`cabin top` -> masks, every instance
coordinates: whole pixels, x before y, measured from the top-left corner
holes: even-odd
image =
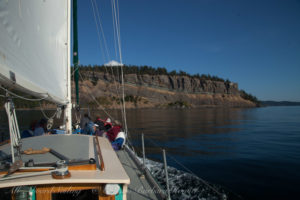
[[[95,136],[79,135],[45,135],[23,139],[22,140],[22,150],[24,151],[30,148],[34,150],[40,150],[45,147],[54,151],[41,154],[36,154],[28,155],[22,154],[22,161],[25,163],[32,159],[35,164],[47,165],[47,163],[54,163],[59,160],[62,160],[58,157],[64,157],[72,161],[86,161],[92,158],[96,160],[96,169],[92,170],[73,170],[69,169],[71,176],[70,178],[60,179],[54,179],[50,174],[34,176],[9,180],[0,180],[0,188],[28,185],[53,184],[91,183],[106,183],[129,184],[130,180],[111,145],[107,139],[100,137],[96,138]],[[10,144],[6,144],[0,147],[0,161],[3,161],[11,156]],[[21,174],[18,172],[14,172],[16,173],[9,176],[13,176]],[[97,148],[99,140],[99,144],[100,150]],[[36,172],[26,172],[27,173],[38,173]],[[104,162],[100,162],[102,158]]]

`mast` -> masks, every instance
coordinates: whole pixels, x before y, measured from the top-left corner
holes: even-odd
[[[68,40],[67,45],[68,43],[67,54],[68,65],[67,68],[67,98],[68,102],[66,106],[65,113],[65,126],[66,134],[72,134],[72,116],[71,109],[72,111],[71,93],[71,62],[70,57],[71,33],[71,0],[66,1],[68,2],[68,8],[68,35]]]
[[[77,21],[77,0],[73,0],[73,57],[74,71],[75,69],[74,74],[76,94],[76,104],[78,107],[79,103],[79,88],[78,83],[79,79],[78,64],[78,38]]]

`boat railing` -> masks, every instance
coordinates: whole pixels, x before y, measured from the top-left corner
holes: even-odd
[[[167,198],[167,194],[166,193],[164,189],[163,191],[163,188],[155,178],[147,167],[142,163],[134,150],[135,149],[133,149],[126,145],[125,148],[129,155],[136,164],[141,171],[142,171],[149,182],[151,184],[154,191],[153,192],[161,199],[165,199]]]

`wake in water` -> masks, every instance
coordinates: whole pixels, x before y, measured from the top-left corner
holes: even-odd
[[[168,167],[168,173],[170,188],[170,194],[172,200],[185,200],[189,199],[206,200],[221,200],[228,199],[227,194],[224,189],[219,186],[215,185],[209,184],[209,187],[207,182],[204,183],[200,178],[194,175],[177,169],[172,167]],[[149,170],[153,176],[161,186],[163,190],[167,191],[166,186],[165,174],[164,169],[164,165],[161,163],[146,159],[145,162],[146,166]],[[142,162],[141,158],[138,159]]]

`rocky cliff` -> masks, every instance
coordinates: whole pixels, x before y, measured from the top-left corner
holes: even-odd
[[[146,74],[142,75],[132,74],[126,74],[124,78],[127,107],[167,107],[173,105],[183,107],[214,106],[247,107],[254,107],[255,104],[242,98],[238,88],[238,84],[227,81],[220,81],[204,80],[199,78],[175,75],[150,75]],[[90,102],[92,105],[92,99],[88,93],[92,93],[101,104],[106,107],[118,107],[121,89],[119,77],[113,76],[108,73],[96,72],[86,72],[82,73],[84,81],[80,81],[80,98],[81,102]]]

